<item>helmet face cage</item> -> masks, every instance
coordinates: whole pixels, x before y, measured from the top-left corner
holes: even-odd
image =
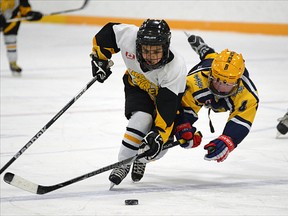
[[[236,83],[229,83],[221,81],[219,78],[215,78],[213,77],[211,71],[208,77],[208,87],[211,92],[216,96],[219,98],[223,98],[231,96],[237,93],[238,87],[239,87],[240,79],[238,79]]]
[[[147,69],[150,70],[154,70],[162,67],[168,62],[169,54],[169,50],[171,35],[170,29],[167,23],[163,20],[154,20],[148,19],[141,25],[139,29],[137,34],[136,45],[136,56],[139,63]],[[162,46],[163,54],[161,60],[160,60],[155,64],[149,64],[143,57],[142,49],[142,45],[155,46]]]

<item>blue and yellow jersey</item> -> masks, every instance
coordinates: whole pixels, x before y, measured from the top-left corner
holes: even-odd
[[[196,69],[199,71],[187,76],[187,87],[184,95],[182,99],[182,105],[185,118],[192,124],[198,120],[198,113],[202,107],[210,108],[216,112],[230,112],[228,119],[223,131],[223,134],[229,136],[233,141],[237,145],[246,137],[250,130],[256,114],[259,102],[258,93],[254,84],[250,78],[246,68],[240,82],[238,90],[234,95],[223,98],[219,98],[212,93],[208,87],[208,77],[212,61],[215,54],[208,54],[206,58],[193,68],[191,71]]]

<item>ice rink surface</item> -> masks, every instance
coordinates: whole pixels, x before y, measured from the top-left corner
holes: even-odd
[[[210,32],[190,31],[189,33],[201,35],[206,42],[218,51],[227,48],[243,53],[250,75],[258,89],[260,97],[260,106],[250,134],[229,156],[224,163],[209,162],[203,159],[205,152],[202,146],[220,135],[227,118],[227,113],[220,114],[210,113],[216,131],[213,135],[209,131],[207,110],[203,109],[199,114],[200,119],[195,126],[204,134],[203,143],[199,148],[187,150],[177,147],[170,149],[163,159],[147,164],[145,176],[139,183],[133,183],[129,174],[122,183],[112,191],[108,190],[110,185],[108,179],[109,171],[84,180],[45,195],[35,195],[6,184],[1,177],[1,216],[115,216],[147,216],[170,215],[184,216],[263,215],[288,216],[288,135],[276,139],[276,131],[277,119],[285,114],[288,107],[288,37],[240,34],[224,32]],[[89,55],[91,51],[93,37],[100,27],[86,26],[39,24],[31,24],[23,23],[18,36],[19,65],[23,67],[23,76],[14,78],[8,68],[3,39],[1,34],[1,168],[92,79]],[[42,185],[53,185],[117,162],[118,151],[127,122],[123,114],[124,100],[122,77],[125,67],[119,53],[112,58],[115,63],[111,77],[103,84],[97,82],[6,170]],[[190,47],[183,31],[172,31],[172,46],[184,56],[188,69],[198,62],[198,57]],[[139,206],[124,206],[124,199],[139,199]]]

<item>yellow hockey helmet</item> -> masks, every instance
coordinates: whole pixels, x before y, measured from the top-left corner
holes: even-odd
[[[236,93],[239,86],[239,83],[245,69],[245,62],[241,54],[236,53],[236,52],[225,49],[220,53],[216,56],[212,63],[208,81],[209,83],[209,88],[212,92],[214,94],[220,97],[225,97],[230,96]]]
[[[245,62],[242,56],[242,54],[239,54],[233,51],[229,51],[227,48],[220,53],[216,56],[212,63],[211,74],[213,78],[218,79],[223,82],[232,83],[237,83],[238,81],[242,76],[244,72],[245,66]]]

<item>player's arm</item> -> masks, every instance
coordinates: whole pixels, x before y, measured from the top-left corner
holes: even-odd
[[[107,23],[93,38],[93,43],[92,52],[90,55],[92,59],[91,62],[92,70],[92,74],[95,78],[97,75],[97,80],[102,83],[113,73],[110,69],[112,65],[113,65],[111,60],[112,54],[119,52],[120,50],[117,45],[116,40],[115,34],[113,28],[114,25],[118,25],[120,23]]]
[[[30,4],[29,4],[28,0],[20,0],[19,10],[21,15],[22,16],[27,17],[29,21],[35,21],[40,20],[43,16],[43,14],[41,12],[37,11],[33,11]]]
[[[116,37],[113,28],[114,25],[118,25],[120,23],[111,23],[111,22],[107,24],[94,36],[93,40],[93,44],[92,53],[96,54],[100,60],[107,60],[111,58],[113,56],[111,55],[120,51],[120,50],[117,45],[116,41]]]
[[[231,151],[232,152],[237,146],[237,145],[243,141],[250,131],[252,125],[257,111],[259,101],[257,91],[253,83],[249,78],[244,76],[244,85],[246,87],[242,89],[242,93],[236,96],[235,102],[231,101],[234,106],[227,122],[223,131],[223,134],[203,147],[208,150],[208,154],[204,155],[206,160],[216,160],[217,162],[221,162],[225,160]]]

